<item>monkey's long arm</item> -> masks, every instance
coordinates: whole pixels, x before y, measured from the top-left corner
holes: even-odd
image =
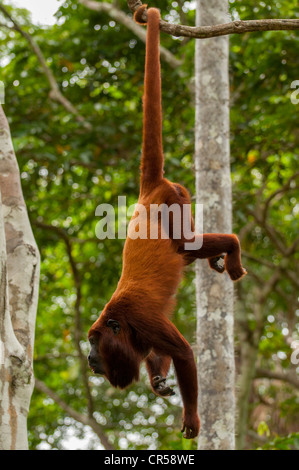
[[[185,431],[184,437],[189,438],[194,438],[199,432],[200,423],[197,411],[197,398],[198,390],[196,366],[193,352],[189,344],[168,318],[164,317],[156,319],[154,323],[148,325],[148,335],[151,339],[151,342],[154,352],[159,355],[159,353],[170,356],[173,361],[177,377],[184,405],[182,431]]]

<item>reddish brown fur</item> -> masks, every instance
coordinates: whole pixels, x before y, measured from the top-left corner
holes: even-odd
[[[124,246],[122,274],[115,292],[99,318],[90,329],[88,337],[97,341],[98,362],[104,369],[104,373],[113,385],[123,388],[138,379],[140,363],[145,360],[152,388],[155,393],[163,396],[171,394],[171,389],[164,384],[163,379],[167,374],[172,359],[173,361],[184,405],[183,420],[183,429],[187,438],[194,438],[199,433],[199,420],[197,412],[197,375],[194,357],[191,347],[169,319],[174,306],[174,296],[181,279],[184,266],[197,258],[208,258],[211,267],[219,272],[226,270],[233,280],[239,279],[246,273],[241,264],[239,240],[235,235],[213,234],[203,234],[203,247],[199,250],[187,251],[183,248],[185,240],[161,239],[131,239],[129,235]],[[151,8],[148,12],[148,28],[146,50],[144,105],[144,126],[139,203],[144,205],[149,212],[150,204],[190,204],[190,197],[186,189],[163,178],[161,87],[159,49],[159,27],[160,15],[158,10]],[[115,320],[120,327],[120,331],[115,331],[106,324],[109,319]],[[223,268],[217,265],[218,258],[225,252],[225,264]],[[162,378],[162,385],[156,386],[156,377]],[[136,13],[139,20],[144,10],[144,7]]]

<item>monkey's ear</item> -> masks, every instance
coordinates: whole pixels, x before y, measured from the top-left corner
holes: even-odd
[[[115,320],[111,319],[110,318],[107,322],[107,326],[112,329],[113,333],[116,335],[120,332],[121,328],[119,322]]]

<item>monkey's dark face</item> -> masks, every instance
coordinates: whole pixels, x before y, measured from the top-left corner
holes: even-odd
[[[91,348],[88,358],[89,366],[95,374],[101,374],[105,376],[114,387],[124,388],[131,384],[134,380],[138,380],[139,376],[139,368],[141,360],[140,356],[133,346],[127,333],[121,329],[119,322],[112,320],[108,320],[107,324],[103,325],[100,330],[89,334],[89,340]]]
[[[106,375],[106,371],[105,362],[103,358],[105,355],[105,348],[103,349],[104,343],[103,338],[107,335],[118,335],[120,331],[120,323],[114,320],[109,319],[106,324],[102,326],[102,332],[94,331],[89,333],[90,351],[88,357],[88,362],[91,369],[95,374],[99,374]]]
[[[90,336],[89,340],[90,344],[90,351],[88,357],[88,361],[90,369],[96,374],[105,374],[104,366],[103,361],[99,353],[99,336],[93,335],[94,336]]]

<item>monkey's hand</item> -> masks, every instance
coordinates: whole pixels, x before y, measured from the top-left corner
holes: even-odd
[[[200,420],[198,415],[196,412],[193,414],[186,414],[184,409],[184,411],[182,425],[181,432],[184,432],[183,437],[186,439],[192,439],[196,437],[199,433],[200,427]]]
[[[153,390],[156,395],[163,397],[175,395],[175,393],[166,383],[166,378],[165,378],[161,376],[156,376],[152,378],[151,385]]]

